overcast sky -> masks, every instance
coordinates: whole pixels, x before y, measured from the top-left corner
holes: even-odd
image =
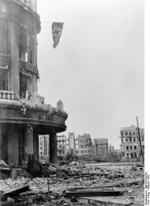
[[[68,113],[67,128],[67,132],[74,132],[77,134],[90,133],[92,138],[105,137],[109,139],[109,143],[113,144],[118,149],[120,145],[120,128],[136,124],[136,116],[139,117],[140,126],[143,127],[144,123],[144,55],[144,1],[142,0],[43,0],[38,0],[38,12],[41,18],[41,32],[38,36],[38,65],[40,74],[39,93],[46,98],[46,103],[56,106],[57,101],[61,99],[64,103],[64,110]],[[53,46],[51,26],[53,21],[64,22],[64,26],[61,38],[58,45],[54,50]]]

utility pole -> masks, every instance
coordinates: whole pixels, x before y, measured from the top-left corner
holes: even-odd
[[[138,137],[140,145],[140,149],[143,162],[144,164],[144,159],[142,147],[140,135],[140,131],[139,126],[138,117],[136,117],[137,123],[137,127]]]

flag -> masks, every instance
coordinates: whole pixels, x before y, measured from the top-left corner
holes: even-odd
[[[55,49],[58,44],[60,39],[60,37],[62,33],[63,25],[65,23],[59,22],[53,22],[52,24],[52,28],[53,42],[54,42],[53,46]]]

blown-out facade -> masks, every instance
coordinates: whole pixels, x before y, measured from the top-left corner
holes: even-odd
[[[67,119],[67,113],[63,111],[62,102],[58,102],[56,108],[44,103],[44,98],[38,95],[37,86],[37,82],[39,78],[39,74],[37,64],[37,34],[41,31],[40,22],[40,18],[36,11],[36,0],[0,0],[0,158],[10,165],[15,164],[20,164],[32,153],[37,160],[39,157],[39,135],[49,134],[49,161],[53,163],[57,162],[57,143],[56,134],[66,130],[65,120]]]

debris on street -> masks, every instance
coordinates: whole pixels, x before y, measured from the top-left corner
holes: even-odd
[[[29,190],[29,186],[27,185],[25,186],[20,187],[13,189],[9,190],[2,194],[1,199],[6,199],[8,197],[13,197],[19,195],[21,193],[25,192]]]
[[[6,178],[10,176],[10,171],[11,171],[7,164],[2,160],[0,160],[0,178]]]
[[[93,189],[85,188],[87,189],[82,189],[74,191],[66,191],[65,193],[65,197],[87,197],[102,196],[120,196],[124,194],[126,192],[128,191],[126,191],[113,189],[109,190],[111,189]]]
[[[83,205],[136,205],[143,206],[143,190],[143,186],[144,174],[143,167],[129,166],[122,167],[122,166],[113,167],[95,166],[90,166],[83,164],[77,162],[76,164],[58,165],[47,164],[42,167],[48,168],[46,173],[44,173],[39,177],[33,177],[28,173],[24,175],[24,172],[20,173],[14,178],[0,179],[0,192],[3,204],[6,205],[16,205],[21,203],[21,205],[62,205],[66,206]]]

